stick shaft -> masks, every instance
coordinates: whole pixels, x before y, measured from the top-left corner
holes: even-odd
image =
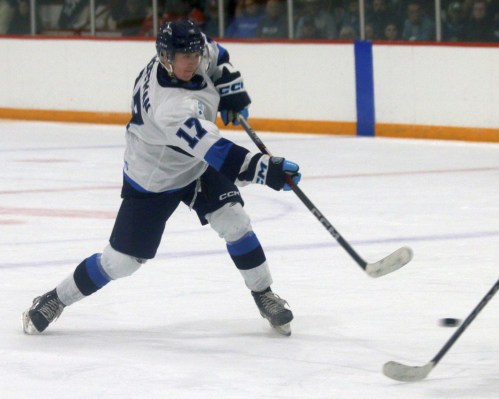
[[[299,187],[295,184],[290,176],[287,175],[286,182],[297,196],[317,219],[337,241],[356,262],[362,269],[366,270],[367,263],[350,245],[341,235],[321,212],[312,202]],[[243,116],[239,115],[238,119],[246,132],[261,152],[267,155],[272,156],[272,155],[265,145]]]
[[[449,339],[439,352],[435,356],[431,361],[436,365],[444,356],[462,334],[476,317],[492,298],[499,289],[499,279],[494,285],[482,299],[465,320],[461,325]]]

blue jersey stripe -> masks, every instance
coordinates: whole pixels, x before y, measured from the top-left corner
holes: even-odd
[[[259,241],[256,235],[252,232],[249,232],[240,239],[234,242],[228,242],[227,247],[228,251],[231,256],[239,256],[247,254],[259,247],[260,245]]]
[[[95,285],[100,288],[107,284],[111,280],[109,276],[102,270],[100,263],[100,254],[95,254],[90,257],[86,259],[85,266],[87,272],[90,278]]]
[[[221,169],[231,149],[234,144],[230,141],[220,137],[220,139],[212,145],[204,157],[205,161],[218,171]]]
[[[217,47],[219,51],[217,62],[217,66],[225,63],[229,62],[230,58],[229,59],[229,54],[227,50],[219,44],[217,42]]]
[[[147,193],[148,191],[142,187],[133,180],[125,173],[123,173],[124,178],[135,190],[143,193]]]

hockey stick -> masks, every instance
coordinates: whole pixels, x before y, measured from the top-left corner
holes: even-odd
[[[492,298],[499,289],[499,279],[473,310],[458,329],[455,332],[430,362],[423,366],[408,366],[397,362],[391,361],[384,364],[383,368],[383,372],[387,377],[404,382],[413,382],[422,380],[427,377],[431,370],[435,367],[457,340],[460,336],[477,316],[480,312]]]
[[[374,263],[367,263],[350,245],[311,201],[293,181],[291,177],[287,175],[286,182],[297,196],[326,229],[366,273],[371,277],[379,277],[397,270],[409,262],[412,258],[412,250],[408,247],[402,247],[384,258]],[[238,119],[244,129],[261,152],[267,155],[273,156],[243,116],[239,114]]]

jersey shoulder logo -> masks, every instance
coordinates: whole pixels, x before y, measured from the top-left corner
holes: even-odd
[[[202,102],[198,100],[197,103],[197,112],[198,116],[205,118],[205,106]]]

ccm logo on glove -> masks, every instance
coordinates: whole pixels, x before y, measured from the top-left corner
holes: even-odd
[[[225,125],[232,123],[238,126],[237,114],[240,113],[247,119],[249,114],[248,107],[251,101],[246,91],[243,80],[239,71],[235,71],[230,65],[222,68],[222,76],[214,82],[216,88],[220,96],[219,110],[223,121]]]
[[[241,80],[241,82],[237,82],[231,85],[226,86],[219,89],[219,94],[222,96],[229,95],[227,94],[234,93],[243,89],[244,89],[244,84]]]
[[[266,175],[267,169],[268,168],[266,164],[262,162],[259,166],[260,169],[257,175],[255,183],[260,184],[265,184]]]

